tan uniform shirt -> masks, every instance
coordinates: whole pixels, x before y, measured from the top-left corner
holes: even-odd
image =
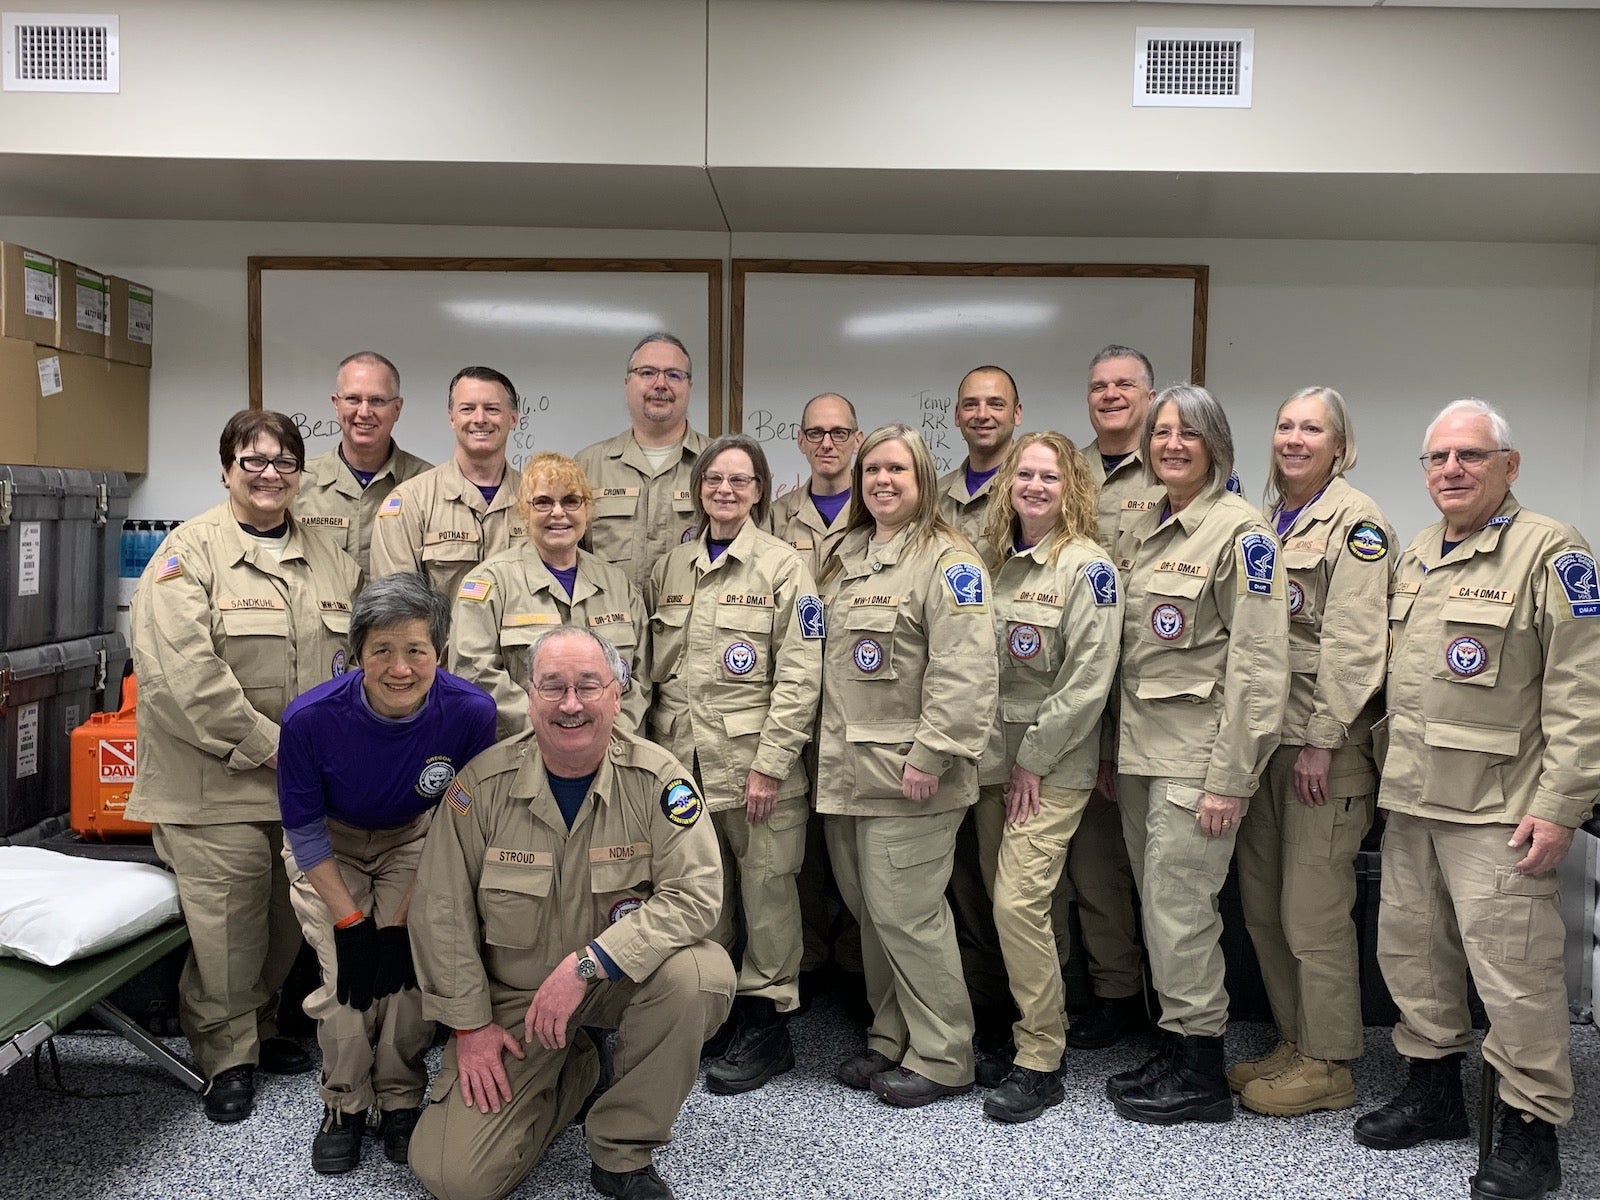
[[[348,640],[352,596],[360,571],[329,534],[305,528],[291,516],[289,540],[280,561],[241,529],[226,502],[185,522],[166,538],[139,580],[130,613],[134,665],[139,684],[138,773],[127,811],[131,819],[178,824],[210,824],[280,820],[275,771],[264,764],[276,754],[282,711],[298,694],[353,667]]]
[[[533,992],[564,957],[594,940],[629,980],[643,981],[671,954],[708,936],[722,904],[723,882],[716,836],[685,768],[661,747],[616,732],[571,830],[560,813],[533,735],[502,742],[477,757],[459,774],[439,806],[418,867],[410,928],[425,1016],[457,1029],[477,1029],[492,1020],[492,991]]]
[[[999,706],[987,749],[981,762],[980,781],[986,784],[1007,784],[1013,763],[1040,776],[1044,786],[1085,791],[1093,786],[1099,762],[1099,724],[1115,675],[1121,637],[1122,607],[1117,572],[1095,545],[1076,541],[1066,544],[1053,564],[1048,542],[1006,557],[994,575],[994,600],[999,667]]]
[[[455,593],[447,669],[487,690],[497,702],[497,737],[504,739],[529,729],[528,700],[532,644],[557,624],[582,625],[604,636],[616,646],[629,675],[622,697],[622,724],[632,732],[642,733],[650,701],[648,617],[642,598],[622,570],[580,550],[573,594],[570,598],[545,566],[533,544],[525,539],[471,569]]]
[[[1098,486],[1098,540],[1106,554],[1110,555],[1114,564],[1121,564],[1132,558],[1136,547],[1129,539],[1130,530],[1143,513],[1160,509],[1165,499],[1165,488],[1159,484],[1146,481],[1142,456],[1137,449],[1125,459],[1107,476],[1097,439],[1082,450],[1092,475]]]
[[[1573,527],[1522,508],[1510,495],[1490,523],[1441,557],[1442,522],[1421,532],[1401,556],[1390,613],[1392,645],[1388,672],[1386,741],[1379,806],[1417,816],[1472,824],[1517,823],[1528,813],[1573,828],[1588,816],[1600,786],[1600,590],[1588,545]]]
[[[1315,746],[1335,751],[1330,778],[1351,785],[1365,781],[1369,795],[1376,778],[1370,757],[1371,725],[1382,713],[1380,693],[1386,666],[1386,630],[1391,576],[1396,563],[1395,533],[1373,500],[1336,476],[1321,494],[1303,508],[1282,539],[1289,612],[1290,691],[1280,738],[1282,744]]]
[[[827,525],[812,501],[808,485],[776,498],[771,507],[770,516],[772,532],[804,557],[814,579],[819,577],[827,557],[843,538],[849,518],[850,506],[847,502],[832,524]]]
[[[1125,582],[1118,769],[1125,774],[1202,780],[1204,789],[1225,796],[1250,797],[1277,742],[1289,680],[1286,587],[1279,541],[1254,508],[1231,492],[1206,492],[1163,522],[1160,508],[1144,513],[1129,531],[1139,544]]]
[[[968,493],[966,481],[967,459],[938,480],[941,515],[960,530],[975,547],[984,553],[983,532],[988,519],[989,505],[997,473],[986,480],[975,493]]]
[[[391,455],[364,489],[336,449],[310,460],[302,473],[300,490],[294,502],[295,515],[306,525],[323,528],[333,535],[344,550],[356,560],[365,575],[369,572],[370,550],[374,520],[380,506],[397,485],[430,469],[432,464],[401,449],[391,441]]]
[[[515,509],[520,473],[507,463],[500,486],[491,503],[486,503],[478,487],[465,479],[454,458],[398,486],[378,509],[372,540],[370,570],[373,578],[399,571],[422,571],[439,594],[453,598],[465,576],[475,565],[526,536],[526,525]]]
[[[674,549],[655,565],[652,587],[656,603],[651,617],[652,679],[657,688],[650,722],[654,739],[686,762],[697,757],[710,811],[742,807],[747,774],[753,769],[779,780],[779,797],[800,796],[808,792],[808,780],[800,755],[812,736],[821,687],[823,612],[813,579],[799,553],[748,521],[715,563],[709,560],[705,536]]]
[[[621,567],[650,602],[648,590],[653,565],[673,547],[693,537],[697,530],[690,487],[691,470],[709,439],[692,429],[687,430],[678,461],[656,475],[630,430],[582,449],[575,457],[596,495],[594,510],[585,538],[585,546],[598,557]]]
[[[989,575],[976,554],[939,534],[911,546],[905,529],[883,546],[873,547],[870,527],[849,532],[836,550],[840,568],[822,584],[829,634],[824,647],[824,682],[818,749],[817,811],[850,816],[906,816],[934,814],[970,806],[977,798],[977,760],[988,742],[997,704],[998,676]],[[912,803],[901,794],[903,767],[906,763],[941,778],[936,793],[926,801]]]

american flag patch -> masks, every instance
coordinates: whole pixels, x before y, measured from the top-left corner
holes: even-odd
[[[455,811],[462,815],[467,814],[473,801],[472,795],[460,784],[459,778],[451,782],[445,793],[444,798]]]
[[[489,594],[492,585],[492,581],[469,578],[462,582],[458,591],[458,598],[479,601],[485,600]]]
[[[179,555],[175,552],[165,559],[157,570],[155,577],[158,582],[182,576],[182,567]]]
[[[401,498],[397,495],[392,494],[385,498],[378,511],[378,516],[391,516],[400,514],[402,504]]]

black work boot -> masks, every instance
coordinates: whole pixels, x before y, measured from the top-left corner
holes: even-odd
[[[796,1062],[787,1027],[788,1015],[777,1013],[774,1000],[758,997],[739,997],[736,1002],[740,1010],[736,1034],[723,1054],[706,1064],[706,1089],[717,1094],[738,1094],[759,1088],[776,1075],[792,1070]]]
[[[1113,1100],[1131,1088],[1143,1086],[1166,1072],[1175,1051],[1174,1036],[1167,1031],[1158,1029],[1155,1036],[1156,1052],[1138,1067],[1113,1075],[1106,1081],[1106,1097]]]
[[[1015,1065],[1004,1080],[985,1097],[983,1107],[985,1115],[995,1120],[1007,1123],[1023,1123],[1037,1118],[1048,1108],[1063,1103],[1064,1089],[1056,1073],[1040,1071]]]
[[[1077,1049],[1101,1049],[1114,1045],[1130,1034],[1148,1027],[1149,1019],[1142,992],[1125,997],[1111,998],[1095,997],[1091,1008],[1082,1018],[1072,1021],[1065,1034],[1067,1045]]]
[[[1471,1200],[1543,1200],[1547,1193],[1559,1189],[1563,1185],[1556,1130],[1552,1124],[1504,1105],[1500,1133],[1490,1159],[1470,1181]]]
[[[324,1118],[312,1146],[312,1167],[317,1174],[340,1174],[354,1169],[360,1162],[363,1138],[367,1122],[367,1110],[347,1114],[325,1106]]]
[[[382,1143],[384,1155],[390,1161],[403,1166],[407,1165],[410,1141],[421,1112],[420,1106],[382,1111],[380,1118],[378,1133]]]
[[[1388,1151],[1410,1148],[1428,1140],[1452,1140],[1467,1137],[1469,1131],[1460,1073],[1464,1054],[1458,1052],[1439,1059],[1409,1059],[1410,1073],[1406,1086],[1386,1104],[1358,1118],[1353,1129],[1354,1140],[1371,1148]]]
[[[1234,1116],[1234,1101],[1225,1076],[1224,1039],[1220,1036],[1181,1035],[1173,1038],[1170,1062],[1165,1072],[1146,1083],[1128,1088],[1112,1098],[1115,1109],[1124,1118],[1144,1123],[1167,1125],[1190,1121],[1227,1122]]]
[[[1009,1026],[1001,1028],[980,1028],[973,1038],[973,1045],[976,1085],[985,1088],[996,1088],[1008,1077],[1013,1067],[1014,1047]]]

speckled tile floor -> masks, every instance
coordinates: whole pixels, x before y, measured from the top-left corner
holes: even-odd
[[[1358,1105],[1351,1111],[1283,1121],[1242,1112],[1231,1124],[1156,1128],[1122,1121],[1103,1097],[1104,1078],[1143,1059],[1143,1042],[1071,1056],[1064,1074],[1067,1102],[1026,1126],[1002,1126],[982,1117],[980,1093],[904,1113],[834,1083],[831,1068],[862,1043],[838,1009],[825,1000],[794,1024],[798,1067],[760,1091],[736,1098],[693,1091],[678,1121],[676,1140],[656,1158],[680,1198],[945,1197],[1003,1200],[1086,1197],[1388,1200],[1464,1196],[1475,1161],[1475,1139],[1385,1155],[1360,1147],[1349,1136],[1354,1115],[1387,1099],[1400,1085],[1402,1069],[1385,1028],[1368,1028],[1366,1057],[1356,1066]],[[0,1197],[4,1200],[225,1200],[266,1197],[426,1197],[420,1185],[369,1138],[361,1167],[347,1176],[324,1178],[309,1170],[309,1145],[322,1111],[309,1078],[262,1077],[255,1115],[226,1129],[206,1122],[197,1101],[119,1038],[80,1033],[58,1039],[64,1083],[82,1096],[62,1095],[48,1078],[41,1088],[27,1063],[0,1079]],[[1565,1200],[1600,1197],[1600,1034],[1594,1026],[1573,1026],[1573,1060],[1578,1079],[1579,1117],[1562,1135]],[[587,1182],[588,1158],[580,1129],[566,1130],[515,1196],[562,1199],[594,1196]],[[1229,1061],[1265,1052],[1271,1035],[1265,1026],[1242,1023],[1229,1032]],[[1480,1081],[1475,1060],[1465,1075],[1470,1109]]]

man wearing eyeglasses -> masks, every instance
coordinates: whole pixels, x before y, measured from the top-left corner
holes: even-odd
[[[518,421],[519,399],[513,383],[502,372],[486,366],[468,366],[457,372],[447,388],[447,409],[456,444],[450,460],[399,485],[377,509],[371,551],[371,572],[375,578],[397,571],[421,571],[444,597],[454,598],[463,579],[475,565],[526,535],[526,523],[516,511],[520,474],[506,459],[506,444]]]
[[[1469,1134],[1459,1068],[1472,1039],[1465,980],[1469,969],[1490,1021],[1481,1054],[1500,1075],[1501,1123],[1493,1155],[1470,1183],[1473,1198],[1541,1197],[1561,1184],[1556,1130],[1574,1115],[1562,925],[1557,872],[1600,789],[1600,587],[1590,547],[1573,527],[1521,507],[1510,490],[1521,466],[1505,418],[1481,400],[1466,399],[1447,405],[1426,431],[1422,461],[1426,486],[1443,519],[1418,534],[1400,558],[1390,615],[1387,717],[1373,729],[1382,775],[1378,803],[1386,811],[1378,951],[1382,972],[1400,1012],[1394,1046],[1409,1061],[1410,1081],[1393,1100],[1356,1121],[1355,1139],[1377,1150],[1396,1150]]]
[[[432,464],[397,447],[392,434],[403,407],[399,371],[387,357],[366,349],[347,357],[339,365],[331,402],[342,433],[338,447],[307,462],[295,511],[302,524],[323,528],[333,535],[366,573],[369,566],[373,521],[380,506],[397,485],[428,470]]]
[[[722,871],[711,823],[686,767],[659,746],[613,730],[620,708],[621,660],[612,644],[584,627],[560,626],[543,635],[532,650],[530,701],[533,742],[521,736],[498,744],[468,764],[445,794],[421,855],[410,927],[424,1014],[456,1030],[410,1145],[410,1167],[435,1196],[502,1196],[516,1188],[577,1113],[599,1076],[598,1057],[585,1027],[620,1029],[615,1080],[584,1119],[594,1188],[606,1196],[651,1200],[674,1195],[652,1164],[697,1077],[701,1042],[726,1019],[735,985],[734,969],[723,947],[707,939],[721,907]]]
[[[648,601],[652,567],[670,548],[695,536],[696,526],[689,476],[708,438],[691,428],[687,417],[692,387],[691,359],[682,341],[668,332],[649,333],[634,346],[625,375],[625,394],[631,428],[612,438],[585,447],[575,457],[596,494],[594,517],[585,536],[586,548],[602,559],[622,566]]]
[[[772,500],[772,532],[806,557],[814,578],[820,572],[823,562],[845,532],[851,498],[851,470],[853,458],[863,439],[852,402],[837,393],[824,393],[811,399],[804,407],[795,443],[811,467],[812,474],[804,485]]]

